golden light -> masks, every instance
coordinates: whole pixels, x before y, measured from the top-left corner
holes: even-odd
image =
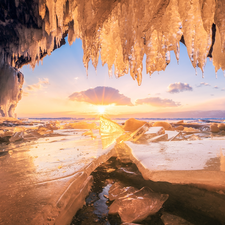
[[[98,111],[100,115],[103,115],[104,114],[106,109],[105,106],[98,106]]]

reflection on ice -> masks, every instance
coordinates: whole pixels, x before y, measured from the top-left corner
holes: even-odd
[[[102,150],[101,140],[97,130],[92,132],[98,137],[94,139],[89,136],[82,136],[83,130],[78,130],[74,129],[70,130],[53,130],[51,134],[29,142],[16,141],[13,143],[0,145],[0,152],[8,152],[8,154],[0,154],[0,176],[2,181],[1,186],[0,203],[0,207],[3,213],[0,214],[0,224],[39,224],[48,219],[44,217],[49,215],[53,219],[59,218],[58,211],[64,212],[70,220],[75,212],[69,212],[73,214],[68,217],[68,212],[64,210],[70,200],[73,199],[73,195],[70,195],[70,189],[79,191],[84,196],[78,201],[74,210],[78,207],[82,206],[84,197],[86,196],[90,187],[91,181],[88,177],[91,172],[102,162],[112,156],[113,152],[108,149]],[[61,208],[58,210],[59,204]],[[77,193],[75,196],[79,196]],[[27,222],[23,222],[27,219]]]

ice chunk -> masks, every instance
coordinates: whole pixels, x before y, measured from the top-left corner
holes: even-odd
[[[180,131],[184,130],[184,126],[180,125],[177,127],[175,127],[175,130]]]
[[[154,123],[153,126],[154,127],[158,127],[159,126],[164,127],[165,130],[171,130],[172,128],[171,124],[170,124],[167,122],[162,121],[158,121]]]
[[[148,216],[153,215],[159,211],[163,204],[168,198],[168,194],[161,194],[152,192],[148,187],[143,187],[143,188],[133,193],[123,197],[116,199],[109,208],[109,214],[113,214],[118,213],[120,216],[122,221],[125,222],[136,222],[141,221],[147,217]]]
[[[100,133],[106,135],[114,133],[118,133],[122,134],[124,131],[124,130],[120,125],[113,121],[102,116],[100,118]]]
[[[97,126],[95,122],[94,124],[94,122],[90,124],[91,123],[83,122],[74,122],[76,123],[71,123],[65,124],[63,128],[66,129],[97,129]]]
[[[89,130],[87,131],[83,133],[82,132],[82,136],[89,136],[93,138],[97,138],[96,137],[92,131],[93,130]]]
[[[123,128],[124,128],[125,131],[133,132],[140,128],[141,127],[148,122],[144,121],[143,121],[132,118],[131,118],[127,120],[126,121]]]
[[[183,132],[190,133],[196,133],[201,132],[199,131],[201,130],[190,127],[184,127]]]
[[[217,133],[221,130],[219,129],[217,124],[212,124],[210,127],[210,131],[214,133]]]
[[[163,134],[156,136],[148,140],[149,142],[153,142],[166,141],[168,140],[168,134]]]
[[[6,129],[8,130],[5,130],[4,136],[12,136],[14,133],[14,131],[10,130]]]
[[[159,126],[160,127],[155,126],[154,127],[150,127],[148,131],[145,133],[146,135],[150,134],[154,134],[153,133],[157,135],[160,135],[165,133],[165,129],[164,128]]]
[[[48,128],[48,127],[43,126],[39,126],[37,132],[41,135],[52,134],[53,132],[53,130]]]
[[[162,222],[163,220],[164,225],[191,225],[193,224],[180,217],[164,212],[163,211],[163,215],[161,216]]]
[[[137,130],[131,134],[131,138],[130,140],[135,142],[136,141],[142,137],[149,129],[149,125],[150,124],[146,123],[144,125]]]
[[[177,137],[180,133],[181,132],[173,131],[168,131],[168,130],[164,133],[168,135],[168,140],[171,141]]]
[[[102,144],[103,149],[107,148],[107,147],[116,142],[117,138],[121,136],[124,132],[124,130],[120,125],[113,121],[102,116],[100,118],[100,132],[101,136]]]
[[[60,129],[60,122],[58,121],[51,121],[45,125],[43,126],[50,130],[56,130]]]
[[[225,124],[223,123],[219,124],[218,123],[218,128],[221,130],[225,130]]]
[[[125,185],[120,182],[117,182],[111,186],[109,192],[109,199],[110,201],[114,200],[118,198],[120,198],[132,193],[136,192],[138,189],[135,188],[130,186],[126,187]]]
[[[194,135],[191,135],[188,139],[189,141],[196,140],[200,140],[202,139],[198,136],[193,134]]]
[[[162,127],[150,127],[145,133],[143,136],[143,138],[148,139],[150,139],[154,137],[165,133],[165,129]]]
[[[92,130],[89,130],[83,133],[82,132],[82,136],[93,136],[93,134]]]
[[[20,140],[24,138],[24,132],[17,132],[12,135],[12,136],[9,140],[10,142],[14,142]]]
[[[2,130],[0,130],[0,137],[4,137],[5,132]]]
[[[139,140],[149,129],[149,125],[150,124],[146,123],[141,127],[137,129],[137,130],[132,133],[130,132],[126,132],[123,134],[116,140],[118,144],[119,144],[125,141],[131,141],[135,142]]]

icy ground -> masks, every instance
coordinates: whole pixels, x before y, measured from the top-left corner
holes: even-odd
[[[154,123],[150,122],[143,125],[134,132],[128,132],[132,128],[127,122],[123,125],[103,119],[110,126],[100,125],[100,131],[111,130],[113,138],[108,134],[101,137],[98,124],[74,121],[26,121],[0,118],[0,173],[1,181],[0,206],[1,210],[0,219],[0,224],[69,224],[77,210],[82,207],[85,198],[88,194],[92,185],[93,179],[90,175],[99,165],[107,161],[110,157],[115,156],[124,163],[135,163],[144,178],[154,183],[162,182],[173,185],[160,187],[162,192],[169,194],[169,199],[174,198],[180,199],[187,205],[199,210],[203,213],[207,213],[210,217],[215,218],[223,223],[225,219],[224,215],[225,201],[225,161],[224,157],[225,149],[224,124],[220,123],[216,124],[209,121],[202,123],[188,123],[181,121]],[[187,187],[184,192],[182,187]],[[188,189],[194,187],[194,191]],[[204,194],[199,190],[205,190]]]

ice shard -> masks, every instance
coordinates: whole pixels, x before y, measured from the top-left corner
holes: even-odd
[[[102,145],[103,149],[104,149],[115,143],[117,138],[121,136],[124,132],[124,130],[120,125],[115,122],[108,119],[103,116],[101,116],[100,119],[100,127],[99,129],[101,137],[102,143]]]
[[[118,213],[120,216],[122,221],[125,222],[138,222],[144,220],[147,216],[152,215],[153,215],[159,211],[163,204],[168,198],[169,197],[167,194],[163,194],[155,193],[150,189],[147,187],[143,187],[143,188],[133,193],[127,195],[123,197],[116,199],[109,208],[109,214],[113,214]]]

